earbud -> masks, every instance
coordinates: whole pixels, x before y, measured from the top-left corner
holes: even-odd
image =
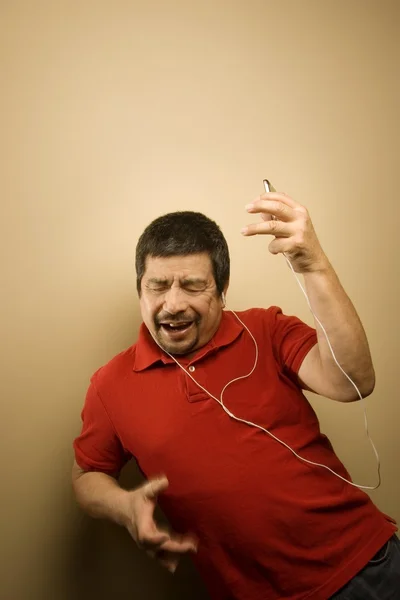
[[[224,292],[222,292],[221,295],[221,299],[224,306],[225,306],[226,302],[226,300]]]

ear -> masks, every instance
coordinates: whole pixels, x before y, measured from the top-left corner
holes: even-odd
[[[229,279],[224,288],[224,289],[221,294],[221,300],[223,308],[225,307],[226,303],[226,295],[229,285]]]

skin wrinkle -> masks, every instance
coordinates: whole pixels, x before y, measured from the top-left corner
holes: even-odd
[[[140,306],[144,323],[163,349],[174,355],[186,355],[191,354],[201,347],[208,343],[218,329],[222,315],[223,303],[216,286],[210,256],[206,252],[184,256],[160,257],[149,256],[146,260],[146,268],[142,279],[140,299]],[[161,323],[183,323],[190,322],[191,326],[180,334],[173,334],[163,327]],[[228,284],[224,290],[226,294]]]

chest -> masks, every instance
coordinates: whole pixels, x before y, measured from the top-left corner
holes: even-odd
[[[281,373],[270,348],[264,347],[259,354],[256,366],[251,374],[255,361],[255,347],[251,339],[241,339],[236,343],[209,354],[205,357],[185,366],[186,373],[174,363],[165,365],[159,364],[140,373],[133,372],[111,401],[115,410],[112,419],[123,445],[138,461],[142,468],[149,467],[153,470],[163,470],[169,465],[187,461],[201,469],[209,469],[215,461],[224,460],[224,453],[234,454],[239,444],[252,442],[261,432],[231,418],[223,409],[220,402],[237,417],[260,425],[273,432],[301,423],[305,400],[299,389]]]

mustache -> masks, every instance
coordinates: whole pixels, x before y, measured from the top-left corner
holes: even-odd
[[[185,312],[180,312],[172,315],[172,314],[166,312],[160,314],[156,316],[154,320],[156,325],[160,326],[164,322],[166,321],[170,323],[194,322],[198,323],[200,321],[200,317],[198,314],[190,315],[183,313]]]

